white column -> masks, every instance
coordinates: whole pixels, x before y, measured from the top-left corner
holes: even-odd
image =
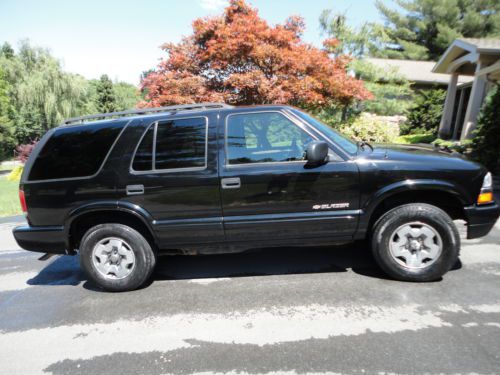
[[[469,139],[473,137],[473,132],[476,128],[477,118],[480,111],[484,96],[486,81],[483,76],[479,76],[476,74],[473,82],[465,116],[464,118],[463,129],[461,136],[461,140]],[[476,73],[481,69],[481,63],[477,62]]]
[[[458,77],[458,73],[452,73],[450,79],[449,83],[441,120],[439,128],[439,138],[449,138],[450,135],[451,123],[453,116],[453,111],[455,100]]]

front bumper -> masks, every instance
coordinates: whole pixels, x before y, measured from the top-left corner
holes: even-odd
[[[467,239],[472,239],[482,237],[488,234],[495,224],[500,214],[500,209],[499,205],[495,202],[495,203],[482,206],[473,205],[464,208],[467,224]]]
[[[13,229],[13,235],[19,246],[24,249],[30,251],[55,254],[69,254],[66,250],[66,235],[65,237],[64,227],[60,226],[19,226]]]

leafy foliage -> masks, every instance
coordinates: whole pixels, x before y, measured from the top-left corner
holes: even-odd
[[[365,141],[379,143],[393,143],[399,135],[399,128],[397,124],[383,121],[367,114],[363,113],[350,124],[342,125],[338,130],[348,137],[357,141]]]
[[[135,107],[140,100],[139,91],[135,86],[122,82],[113,83],[107,78],[102,84],[100,80],[87,80],[78,75],[66,73],[62,69],[59,61],[52,56],[48,50],[31,46],[26,40],[20,43],[17,54],[8,43],[4,43],[0,49],[0,160],[13,156],[16,144],[27,144],[40,137],[49,129],[60,124],[64,118],[94,113],[99,111],[122,110]]]
[[[304,29],[304,21],[299,17],[289,17],[285,23],[272,27],[264,20],[258,16],[257,10],[246,4],[244,0],[232,0],[221,16],[199,19],[193,21],[193,35],[184,38],[179,44],[168,43],[163,46],[168,55],[154,71],[147,73],[142,82],[142,89],[146,96],[145,106],[153,106],[208,101],[222,101],[234,104],[286,103],[307,108],[321,108],[337,103],[349,103],[356,99],[363,99],[371,97],[360,81],[346,75],[346,66],[350,59],[343,55],[333,58],[326,52],[303,42],[301,36]],[[336,44],[335,40],[327,40],[326,45]]]
[[[395,143],[402,144],[412,144],[427,143],[431,143],[436,140],[436,136],[432,134],[410,134],[408,135],[403,135],[396,138]]]
[[[96,98],[97,106],[99,113],[107,113],[116,111],[117,107],[115,94],[113,88],[113,83],[106,74],[101,76],[96,89]]]
[[[401,128],[401,135],[412,134],[421,134],[423,133],[437,135],[438,130],[442,114],[446,92],[440,89],[434,89],[432,90],[427,90],[419,91],[415,98],[413,107],[409,111],[407,117],[407,121]]]
[[[13,155],[9,150],[13,150],[15,144],[13,123],[11,119],[14,113],[14,108],[11,103],[9,95],[12,89],[9,83],[5,79],[5,75],[0,65],[0,161]]]
[[[38,142],[38,140],[33,140],[27,144],[23,144],[16,146],[15,150],[16,156],[16,160],[21,161],[19,162],[25,163],[29,157]]]
[[[385,5],[381,0],[377,0],[376,6],[383,17],[385,26],[377,35],[378,43],[378,48],[372,48],[370,52],[373,56],[402,59],[425,60],[437,60],[443,53],[453,40],[460,37],[492,37],[500,35],[500,1],[494,0],[395,0],[400,9],[394,9]]]
[[[409,109],[412,104],[413,91],[410,86],[410,82],[403,77],[396,69],[383,69],[378,67],[363,59],[353,60],[350,66],[355,72],[357,77],[364,81],[367,88],[373,95],[373,99],[367,100],[362,103],[362,109],[367,112],[390,116],[395,115],[402,115]]]
[[[500,86],[496,84],[496,87],[490,91],[478,119],[477,126],[474,139],[472,141],[472,157],[483,164],[494,173],[500,173],[500,148],[498,144],[500,137]]]

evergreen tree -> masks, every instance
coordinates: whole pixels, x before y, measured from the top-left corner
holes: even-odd
[[[113,89],[113,83],[106,74],[101,76],[97,86],[97,95],[96,99],[98,112],[105,113],[113,112],[117,110],[116,98],[115,93]]]
[[[494,173],[500,173],[500,147],[497,145],[500,138],[500,87],[498,84],[490,93],[485,102],[478,120],[474,138],[472,142],[473,158],[485,165],[488,169]]]
[[[475,38],[496,37],[500,36],[500,1],[496,0],[395,0],[400,9],[394,9],[385,5],[381,0],[377,0],[376,6],[384,18],[383,34],[379,35],[378,48],[372,48],[370,52],[373,56],[400,59],[429,60],[437,60],[454,39],[462,37]]]

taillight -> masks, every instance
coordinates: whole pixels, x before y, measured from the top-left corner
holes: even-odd
[[[23,213],[27,214],[27,208],[25,196],[24,191],[20,189],[19,192],[19,197],[21,206]]]

